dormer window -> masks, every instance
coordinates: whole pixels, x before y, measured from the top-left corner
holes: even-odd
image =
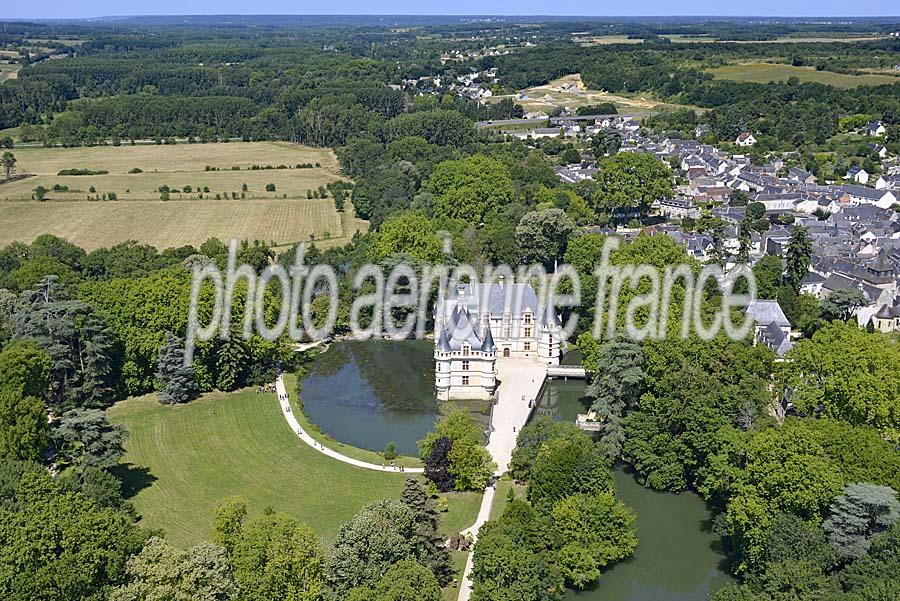
[[[470,354],[471,352],[471,346],[467,343],[466,343],[462,345],[462,350],[463,354]]]
[[[524,325],[528,325],[532,324],[532,315],[530,312],[524,314]]]

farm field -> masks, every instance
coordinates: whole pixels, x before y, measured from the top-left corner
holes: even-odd
[[[766,83],[770,81],[785,81],[790,77],[797,77],[800,82],[815,82],[842,88],[850,88],[862,85],[876,85],[891,84],[900,82],[900,78],[884,75],[852,75],[842,74],[825,71],[818,71],[811,67],[797,67],[785,64],[757,63],[742,63],[715,68],[708,71],[718,79],[724,79],[762,83]]]
[[[323,455],[296,438],[285,421],[274,395],[249,390],[230,394],[212,393],[182,406],[162,406],[152,394],[119,402],[107,411],[113,421],[125,425],[130,432],[120,470],[125,475],[126,489],[145,527],[164,529],[167,538],[180,545],[190,545],[210,539],[211,512],[219,499],[231,495],[242,495],[257,513],[269,506],[307,523],[327,541],[333,539],[340,524],[351,518],[364,505],[379,498],[398,497],[406,476],[356,468]],[[450,509],[445,515],[446,528],[472,524],[481,496],[450,494],[448,498]]]
[[[162,248],[192,244],[197,245],[211,237],[259,240],[285,244],[309,240],[311,236],[326,246],[348,242],[355,232],[366,229],[367,223],[354,217],[350,203],[342,214],[334,210],[333,199],[307,199],[307,191],[340,179],[337,160],[329,150],[301,147],[284,143],[260,142],[252,143],[191,144],[77,148],[14,148],[17,172],[36,175],[0,185],[0,246],[13,241],[29,242],[44,232],[65,238],[88,249],[109,246],[132,239]],[[77,176],[57,176],[58,171],[72,169],[107,170],[108,174]],[[249,170],[252,165],[292,166],[310,163],[321,167]],[[37,185],[48,190],[46,202],[30,200]],[[171,189],[168,201],[161,201],[159,187],[165,185]],[[118,201],[92,200],[114,192]],[[276,185],[274,193],[265,190],[269,183]],[[53,191],[54,186],[65,186],[69,191]],[[247,187],[244,199],[240,199],[244,183]],[[137,167],[142,173],[127,173]]]
[[[579,73],[562,77],[547,84],[524,89],[518,94],[524,94],[525,98],[521,99],[516,95],[501,95],[493,96],[490,101],[496,102],[504,98],[512,98],[528,112],[537,111],[546,111],[551,108],[558,107],[573,111],[580,107],[606,102],[614,103],[621,114],[645,115],[661,110],[669,110],[677,108],[692,108],[685,105],[675,105],[646,98],[641,96],[629,97],[587,89]]]

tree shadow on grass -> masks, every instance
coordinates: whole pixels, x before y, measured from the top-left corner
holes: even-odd
[[[137,495],[140,491],[152,485],[157,479],[150,471],[149,467],[137,466],[131,463],[125,464],[120,463],[109,470],[115,476],[122,482],[122,495],[124,499],[130,499]]]

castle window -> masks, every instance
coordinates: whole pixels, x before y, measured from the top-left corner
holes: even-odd
[[[531,346],[530,342],[526,341],[525,343],[524,341],[524,351],[529,351],[531,350]]]
[[[524,315],[524,324],[529,325],[532,323],[532,316],[529,312]]]
[[[464,360],[462,363],[462,368],[464,371],[468,371],[469,369],[469,362],[468,360]]]
[[[524,330],[524,337],[528,338],[532,337],[531,336],[532,331],[530,327],[526,327]]]
[[[462,376],[462,385],[464,386],[468,386],[469,384],[469,376]]]
[[[469,344],[465,344],[462,346],[462,350],[463,354],[470,354],[471,350],[471,348]]]

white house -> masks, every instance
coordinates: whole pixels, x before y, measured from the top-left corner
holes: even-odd
[[[848,171],[846,175],[846,179],[851,179],[856,182],[862,184],[867,184],[869,179],[869,174],[862,168],[858,166],[852,166]]]
[[[741,133],[736,139],[734,143],[738,146],[747,147],[754,145],[756,141],[752,134],[748,132]]]
[[[880,144],[870,143],[867,145],[870,150],[874,152],[882,159],[886,157],[888,152],[885,146]]]
[[[886,133],[886,129],[881,121],[873,121],[866,125],[865,134],[868,136],[876,137],[877,136],[881,136]]]
[[[473,284],[458,286],[455,295],[449,294],[440,300],[435,315],[435,370],[436,394],[439,399],[490,399],[496,390],[496,361],[498,357],[532,358],[548,365],[558,365],[561,352],[561,323],[551,302],[541,309],[533,288],[526,284],[504,284],[502,277],[499,283],[487,285]]]

